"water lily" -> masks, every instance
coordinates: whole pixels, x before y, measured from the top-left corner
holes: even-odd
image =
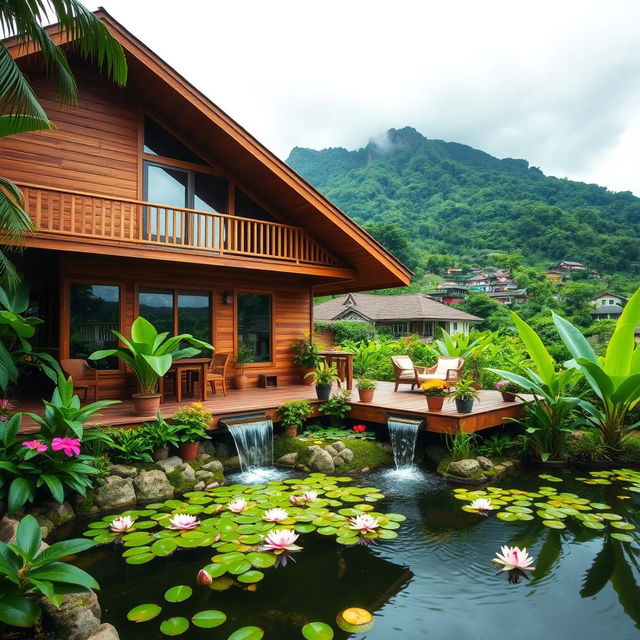
[[[21,445],[33,450],[37,450],[38,453],[42,453],[48,449],[47,445],[43,442],[39,440],[33,440],[29,441],[24,441]]]
[[[239,498],[234,500],[227,505],[229,510],[235,513],[241,513],[247,509],[248,505],[245,499]]]
[[[212,584],[213,580],[212,576],[204,569],[201,569],[197,575],[197,583],[202,586],[207,586]]]
[[[481,512],[484,512],[495,509],[491,504],[490,500],[483,498],[479,498],[475,500],[470,504],[470,508],[476,509]]]
[[[302,497],[301,496],[291,495],[289,499],[289,502],[293,505],[299,505],[304,503],[304,501]]]
[[[66,456],[71,457],[76,456],[80,454],[80,439],[76,438],[61,438],[57,437],[52,439],[51,448],[55,451],[62,451]]]
[[[262,550],[269,551],[273,551],[277,553],[281,553],[285,551],[298,551],[302,548],[295,543],[299,536],[295,531],[288,529],[280,529],[278,530],[272,530],[265,536]]]
[[[312,502],[316,500],[318,496],[317,492],[315,491],[305,491],[307,492],[303,493],[302,498],[305,502]]]
[[[350,518],[349,524],[349,528],[356,530],[361,533],[365,533],[376,530],[380,526],[378,521],[373,517],[367,514],[362,514],[357,516]]]
[[[520,549],[517,546],[511,547],[505,545],[501,547],[501,551],[496,553],[496,558],[491,559],[494,563],[503,565],[503,571],[510,571],[514,570],[525,571],[531,571],[536,568],[531,566],[534,561],[533,557],[528,554],[526,548]]]
[[[287,511],[281,508],[273,508],[264,511],[263,520],[270,522],[280,522],[288,518],[288,514]]]
[[[129,531],[133,527],[135,520],[130,516],[121,516],[114,519],[109,525],[110,530],[115,533],[124,533]]]
[[[168,528],[176,530],[191,530],[197,527],[201,523],[194,515],[182,514],[174,514],[170,519]]]

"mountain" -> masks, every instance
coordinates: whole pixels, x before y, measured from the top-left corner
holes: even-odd
[[[399,258],[423,264],[426,254],[446,254],[480,262],[490,253],[521,253],[528,264],[548,264],[562,259],[583,262],[596,269],[612,272],[633,270],[640,261],[640,199],[629,192],[613,192],[601,186],[548,176],[522,159],[500,159],[466,145],[426,138],[412,127],[388,130],[383,142],[370,142],[366,147],[352,151],[341,148],[318,150],[295,147],[286,162],[356,221],[367,226],[385,244],[385,235],[403,235],[409,251],[398,249]]]

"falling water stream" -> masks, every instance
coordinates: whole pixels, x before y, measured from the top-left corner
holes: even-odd
[[[396,417],[389,417],[388,422],[388,426],[397,474],[414,471],[414,455],[418,431],[421,421],[414,420]]]

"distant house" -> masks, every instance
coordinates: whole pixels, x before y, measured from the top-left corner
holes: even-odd
[[[578,262],[570,261],[561,261],[551,269],[558,271],[572,272],[577,271],[584,271],[590,268],[586,265]]]
[[[609,292],[604,292],[595,297],[591,302],[593,306],[597,308],[602,306],[606,306],[615,305],[623,306],[627,303],[627,298],[623,296]]]
[[[468,287],[465,285],[459,284],[455,282],[445,282],[437,285],[437,291],[429,294],[429,296],[442,303],[449,305],[462,303],[468,293]]]
[[[611,304],[613,305],[606,304],[608,305],[601,305],[592,310],[590,313],[594,320],[602,320],[606,319],[613,320],[617,320],[623,311],[623,307],[617,304]]]
[[[527,293],[525,289],[518,289],[514,290],[494,291],[486,294],[491,298],[497,302],[499,302],[504,305],[521,304],[525,302],[527,298]]]
[[[412,294],[389,296],[358,293],[352,293],[315,305],[314,310],[314,320],[327,322],[343,320],[348,321],[367,322],[378,328],[387,328],[395,337],[414,334],[429,338],[434,337],[438,328],[442,328],[451,333],[468,333],[473,325],[481,323],[483,319],[441,303],[431,297],[421,294]]]
[[[545,276],[547,281],[553,283],[558,283],[562,282],[563,278],[563,273],[558,270],[546,270]]]

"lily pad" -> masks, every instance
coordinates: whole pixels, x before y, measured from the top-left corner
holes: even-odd
[[[553,529],[564,529],[567,527],[566,526],[562,521],[558,520],[543,520],[542,523],[546,526]]]
[[[633,542],[634,538],[630,535],[628,534],[615,532],[611,534],[611,537],[618,540],[625,542]]]
[[[227,617],[222,611],[216,610],[205,610],[197,613],[191,618],[191,622],[196,626],[202,628],[212,628],[220,626],[226,621]]]
[[[258,627],[254,626],[245,626],[235,631],[229,636],[227,640],[261,640],[264,635],[264,630]]]
[[[264,578],[264,574],[260,571],[256,570],[250,570],[238,576],[237,580],[242,583],[249,584],[256,583],[260,581]]]
[[[153,619],[159,615],[162,609],[159,605],[151,603],[136,606],[127,613],[127,619],[135,623],[145,622]]]
[[[177,636],[186,632],[189,626],[189,621],[183,617],[172,617],[162,622],[160,626],[160,630],[164,635],[171,636]]]
[[[322,622],[312,622],[303,626],[302,630],[302,634],[306,640],[333,640],[334,636],[334,631],[330,626]]]
[[[193,591],[191,587],[184,585],[177,585],[167,590],[164,595],[165,599],[169,602],[176,603],[182,602],[188,599],[192,595]]]

